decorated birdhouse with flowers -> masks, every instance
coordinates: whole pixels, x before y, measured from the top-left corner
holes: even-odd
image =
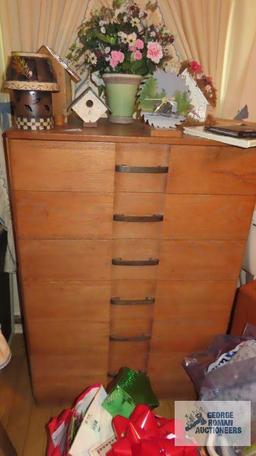
[[[186,61],[181,64],[179,72],[180,77],[184,79],[190,98],[190,102],[193,107],[189,113],[189,117],[199,122],[204,122],[206,118],[208,109],[209,106],[216,107],[216,90],[213,86],[211,77],[205,75],[202,70],[202,66],[196,61]]]

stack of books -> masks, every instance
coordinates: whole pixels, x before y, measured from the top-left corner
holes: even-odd
[[[210,126],[198,126],[184,127],[184,133],[190,135],[200,137],[217,141],[232,145],[238,146],[243,148],[256,147],[256,126],[251,125],[242,123],[238,124],[234,124],[226,125],[221,124],[219,126],[218,124]]]

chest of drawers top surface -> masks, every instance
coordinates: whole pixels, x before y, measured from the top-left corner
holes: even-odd
[[[38,131],[35,132],[31,131],[20,130],[12,128],[5,133],[8,138],[17,139],[57,140],[74,141],[94,141],[122,143],[123,142],[139,142],[157,144],[189,144],[193,145],[202,144],[213,144],[213,141],[180,134],[175,131],[168,136],[157,136],[151,135],[151,129],[146,125],[136,120],[133,124],[122,125],[112,124],[102,118],[97,128],[93,127],[80,128],[69,124],[64,127],[56,127],[50,130]],[[224,143],[218,143],[218,145],[225,147]]]

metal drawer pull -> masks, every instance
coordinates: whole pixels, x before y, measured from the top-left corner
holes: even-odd
[[[145,297],[145,299],[121,299],[118,297],[113,297],[112,299],[111,297],[110,303],[113,305],[150,305],[154,304],[155,300],[155,298],[151,297]]]
[[[113,258],[112,261],[112,265],[127,266],[149,266],[158,265],[159,263],[159,259],[155,258],[151,258],[143,260],[127,260],[120,258]]]
[[[147,215],[140,216],[136,215],[129,215],[119,214],[115,214],[113,215],[113,219],[114,221],[123,222],[159,222],[163,221],[163,215],[159,214]]]
[[[168,167],[166,166],[130,166],[123,164],[119,165],[115,165],[115,170],[116,172],[125,173],[152,173],[157,174],[168,173]]]
[[[147,335],[141,334],[143,335],[135,336],[109,336],[109,340],[112,341],[123,342],[132,341],[136,341],[140,342],[149,340],[151,339],[151,335],[145,334]]]

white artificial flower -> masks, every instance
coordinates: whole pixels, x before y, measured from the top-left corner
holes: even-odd
[[[121,37],[121,42],[125,44],[127,44],[128,43],[129,35],[128,35],[124,33],[123,34]]]
[[[100,29],[101,33],[105,34],[106,33],[106,29],[103,25]]]
[[[106,21],[102,20],[99,21],[99,26],[101,27],[105,25],[106,23]]]
[[[134,32],[130,34],[127,37],[127,41],[130,46],[134,46],[136,42],[137,38],[137,34]]]
[[[90,58],[90,63],[95,65],[97,62],[97,58],[95,54],[93,53],[91,53]]]
[[[156,32],[155,31],[151,31],[150,34],[151,37],[155,37],[156,36]]]
[[[111,50],[111,48],[110,47],[106,47],[104,51],[106,53],[104,54],[109,54]]]
[[[132,27],[136,27],[139,28],[140,26],[140,22],[139,18],[135,17],[137,18],[131,18],[131,23]]]

